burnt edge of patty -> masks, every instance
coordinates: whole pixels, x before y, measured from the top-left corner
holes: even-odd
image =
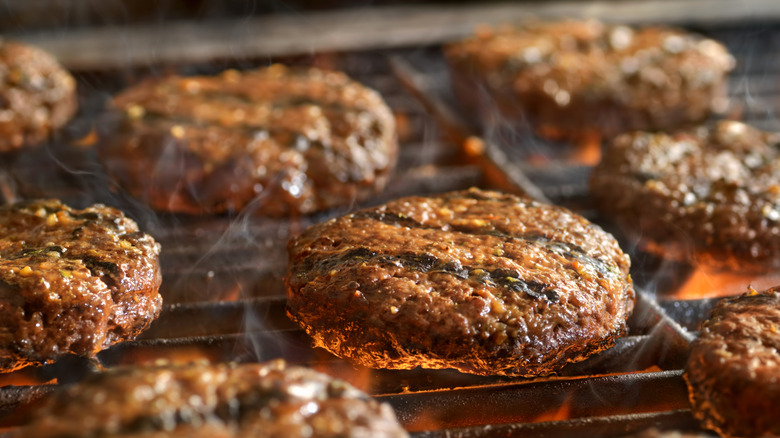
[[[231,69],[215,76],[181,77],[175,76],[147,80],[115,96],[108,118],[115,127],[103,133],[99,152],[106,169],[122,187],[157,210],[193,214],[218,213],[250,209],[260,215],[279,216],[311,213],[364,200],[383,190],[396,164],[398,151],[394,115],[379,94],[339,72],[308,68],[289,68],[282,65],[240,72]]]
[[[0,153],[15,151],[25,147],[36,145],[46,140],[54,131],[63,126],[74,116],[77,110],[76,81],[58,62],[52,55],[39,48],[18,42],[0,39],[0,125]]]
[[[136,223],[116,209],[97,204],[81,210],[73,209],[55,199],[26,201],[0,208],[0,334],[0,372],[7,372],[30,365],[43,365],[70,353],[90,358],[109,346],[122,341],[133,339],[149,326],[161,311],[162,299],[158,292],[161,281],[159,262],[160,245],[150,236],[140,231]]]
[[[591,173],[590,190],[598,210],[605,219],[616,222],[623,231],[647,250],[665,258],[694,263],[713,269],[759,272],[780,267],[780,178],[775,170],[780,164],[780,137],[774,133],[764,132],[743,123],[734,121],[722,121],[712,125],[669,133],[639,131],[620,135],[608,145],[600,162]]]
[[[405,437],[409,436],[399,424],[390,406],[375,400],[345,382],[304,367],[287,365],[283,360],[257,364],[213,364],[201,363],[117,368],[96,375],[54,394],[34,414],[28,426],[21,431],[29,435],[50,438],[72,436],[143,436],[147,434],[166,433],[170,436],[267,436],[271,437],[308,436],[315,438],[353,436]]]
[[[454,368],[467,373],[532,376],[553,373],[567,363],[579,361],[614,344],[614,339],[626,332],[626,319],[631,312],[635,296],[628,271],[630,262],[612,236],[582,218],[563,209],[504,194],[474,189],[427,198],[415,197],[403,198],[373,209],[367,209],[311,227],[289,243],[290,263],[285,279],[288,296],[288,314],[314,338],[316,345],[363,365],[376,368]],[[458,258],[459,251],[466,251],[475,257],[471,260]]]
[[[610,137],[622,132],[639,129],[672,129],[701,121],[715,111],[722,110],[726,95],[726,75],[734,66],[734,59],[719,42],[679,29],[658,27],[634,27],[606,24],[593,20],[584,21],[564,20],[547,22],[530,21],[517,25],[478,29],[473,36],[447,46],[444,52],[450,68],[454,92],[466,109],[490,108],[511,119],[530,124],[538,134],[545,137],[577,140],[597,134]]]
[[[761,292],[751,289],[745,294],[720,301],[713,310],[710,318],[705,321],[691,347],[691,354],[684,374],[694,415],[706,427],[725,437],[760,436],[780,436],[780,420],[777,415],[777,409],[780,404],[780,387],[777,382],[780,371],[780,285]]]

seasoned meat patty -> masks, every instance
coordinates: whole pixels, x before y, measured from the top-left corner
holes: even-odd
[[[626,320],[633,308],[635,295],[629,273],[630,258],[622,252],[614,238],[597,226],[567,210],[507,194],[473,189],[430,197],[408,197],[374,208],[363,210],[311,227],[289,243],[290,264],[285,279],[288,297],[288,314],[314,338],[316,345],[368,367],[410,369],[419,366],[429,368],[454,368],[467,373],[531,376],[553,373],[569,362],[575,362],[614,344],[614,339],[626,331]]]
[[[714,308],[711,318],[704,324],[696,340],[692,343],[690,356],[685,374],[694,415],[707,427],[726,437],[780,436],[780,418],[777,414],[780,403],[780,286],[759,293],[752,290],[741,296],[723,300]]]
[[[44,140],[55,130],[63,126],[73,117],[77,108],[76,85],[74,78],[48,53],[40,49],[21,43],[0,39],[0,152],[7,152],[19,149],[26,145],[34,145]]]
[[[152,237],[139,231],[136,223],[115,209],[98,204],[81,210],[75,210],[55,200],[23,202],[0,208],[0,373],[27,366],[46,363],[70,353],[89,357],[115,343],[134,338],[158,316],[163,301],[158,292],[161,280],[158,260],[160,246]]]
[[[254,437],[308,437],[312,438],[337,437],[408,437],[398,422],[390,406],[373,400],[347,383],[303,367],[287,366],[282,360],[261,364],[219,364],[161,365],[150,367],[116,369],[97,375],[57,393],[38,410],[29,425],[19,432],[24,436],[46,438],[85,437]]]
[[[739,122],[723,121],[714,126],[673,133],[634,132],[619,136],[606,149],[601,163],[594,169],[591,179],[591,190],[598,208],[605,218],[614,218],[627,233],[632,235],[650,250],[670,259],[691,260],[716,268],[757,271],[780,267],[780,136],[763,132]]]
[[[249,204],[261,214],[277,216],[317,211],[366,199],[383,188],[396,161],[397,153],[393,115],[378,93],[357,83],[341,73],[314,69],[296,69],[276,65],[266,68],[243,72],[229,70],[212,77],[168,77],[144,82],[123,92],[114,98],[112,106],[120,120],[118,128],[108,133],[99,151],[109,172],[132,194],[159,210],[198,214],[241,210]]]
[[[712,40],[677,29],[653,27],[641,28],[605,24],[595,21],[568,21],[554,22],[529,22],[521,26],[479,30],[474,36],[446,47],[445,54],[451,69],[456,94],[463,99],[467,107],[484,109],[486,105],[497,106],[501,113],[512,120],[528,121],[542,135],[558,138],[575,138],[596,133],[610,137],[624,131],[639,129],[643,130],[670,129],[706,118],[718,101],[724,102],[726,73],[734,67],[734,60],[722,45]]]

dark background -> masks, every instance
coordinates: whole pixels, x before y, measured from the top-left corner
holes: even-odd
[[[68,28],[78,28],[88,26],[119,25],[130,23],[154,23],[163,20],[188,20],[225,19],[275,14],[298,14],[302,12],[395,5],[410,5],[423,3],[410,0],[260,0],[253,1],[235,0],[214,1],[203,0],[5,0],[0,3],[0,28],[3,33],[14,33],[39,29]],[[441,5],[462,3],[466,1],[429,0],[424,3]]]

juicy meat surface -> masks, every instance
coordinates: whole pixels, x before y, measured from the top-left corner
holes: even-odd
[[[42,142],[55,130],[66,124],[73,116],[77,109],[76,83],[74,79],[57,61],[52,55],[38,48],[17,42],[0,39],[0,152],[16,151],[26,145],[32,145]]]
[[[36,411],[28,427],[20,429],[20,436],[46,438],[85,437],[204,437],[265,437],[269,438],[310,437],[399,438],[408,436],[397,420],[390,406],[372,399],[347,383],[303,367],[288,366],[282,360],[260,364],[215,364],[163,365],[109,370],[58,392]]]
[[[99,152],[109,172],[132,194],[159,210],[197,214],[236,211],[248,207],[260,214],[276,216],[312,212],[363,200],[383,189],[398,157],[393,114],[379,94],[338,72],[273,65],[267,68],[241,72],[229,70],[215,76],[184,77],[174,76],[145,81],[117,95],[112,102],[113,114],[119,121],[117,129],[106,132]]]
[[[158,292],[161,276],[158,262],[160,246],[152,237],[139,231],[137,224],[116,209],[97,204],[82,210],[73,209],[56,200],[41,200],[24,202],[0,208],[0,373],[31,365],[41,365],[70,353],[89,357],[115,343],[134,338],[151,324],[161,311],[162,299]]]
[[[780,136],[762,131],[740,122],[722,121],[713,126],[671,133],[635,132],[619,136],[606,148],[602,161],[593,171],[591,178],[591,192],[603,217],[615,220],[627,234],[631,235],[650,250],[668,258],[692,261],[714,268],[747,271],[762,271],[780,267]]]
[[[514,121],[530,122],[537,132],[547,136],[572,138],[597,133],[610,137],[622,132],[636,129],[649,130],[674,128],[705,119],[725,96],[725,77],[734,65],[734,59],[720,43],[679,29],[656,27],[637,28],[591,21],[529,22],[517,27],[508,26],[479,30],[474,36],[447,46],[444,52],[452,70],[456,95],[462,98],[468,108],[498,107],[501,113]]]
[[[718,303],[693,343],[685,375],[694,414],[708,428],[716,431],[723,437],[739,437],[780,436],[780,419],[777,415],[780,404],[780,286],[762,292],[750,291],[738,297],[728,298]]]
[[[377,368],[454,368],[467,373],[533,376],[553,373],[569,362],[575,362],[614,344],[614,339],[626,331],[626,320],[633,308],[635,294],[629,274],[630,260],[611,235],[569,210],[502,193],[473,189],[430,197],[408,197],[374,208],[363,210],[311,227],[289,243],[290,264],[286,277],[289,315],[313,337],[316,345],[360,364]]]

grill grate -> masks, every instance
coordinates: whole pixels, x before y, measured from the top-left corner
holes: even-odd
[[[162,243],[165,307],[160,318],[136,341],[117,345],[99,354],[98,359],[103,366],[146,363],[159,359],[206,358],[213,361],[252,361],[282,357],[347,380],[394,406],[402,423],[417,437],[545,436],[616,436],[651,426],[697,430],[690,413],[682,374],[691,335],[715,301],[676,301],[663,294],[685,279],[689,271],[684,265],[668,273],[665,264],[641,253],[634,256],[634,276],[641,291],[636,311],[629,323],[630,336],[620,339],[615,347],[581,363],[567,367],[559,376],[536,379],[472,376],[446,370],[389,371],[358,368],[312,347],[306,334],[286,318],[282,277],[285,267],[287,239],[308,225],[348,211],[343,209],[292,220],[268,219],[250,216],[190,217],[151,213],[108,182],[91,149],[72,146],[98,126],[95,121],[108,96],[147,74],[171,70],[187,74],[209,73],[226,68],[265,64],[268,60],[244,61],[236,65],[177,65],[132,71],[79,71],[82,111],[78,119],[43,148],[5,158],[0,165],[0,194],[7,200],[20,197],[58,197],[77,206],[99,201],[121,207]],[[402,150],[397,174],[386,193],[371,201],[376,204],[403,195],[432,193],[488,184],[484,167],[464,160],[450,129],[425,105],[431,98],[456,114],[448,88],[448,78],[439,45],[278,59],[285,62],[325,65],[339,69],[382,92],[396,113],[401,131]],[[745,27],[703,29],[708,34],[725,42],[737,57],[739,67],[731,79],[732,114],[768,130],[777,130],[780,61],[771,56],[780,44],[780,27]],[[514,172],[529,179],[549,199],[599,221],[591,208],[586,190],[590,167],[554,159],[541,166],[526,164],[527,151],[541,141],[526,133],[496,142],[508,159],[495,168],[505,176]],[[93,370],[95,363],[74,359],[0,376],[0,426],[12,430],[23,419],[24,405],[54,388],[52,378],[63,384]],[[398,70],[398,60],[422,80],[421,96],[410,93],[409,77]]]

